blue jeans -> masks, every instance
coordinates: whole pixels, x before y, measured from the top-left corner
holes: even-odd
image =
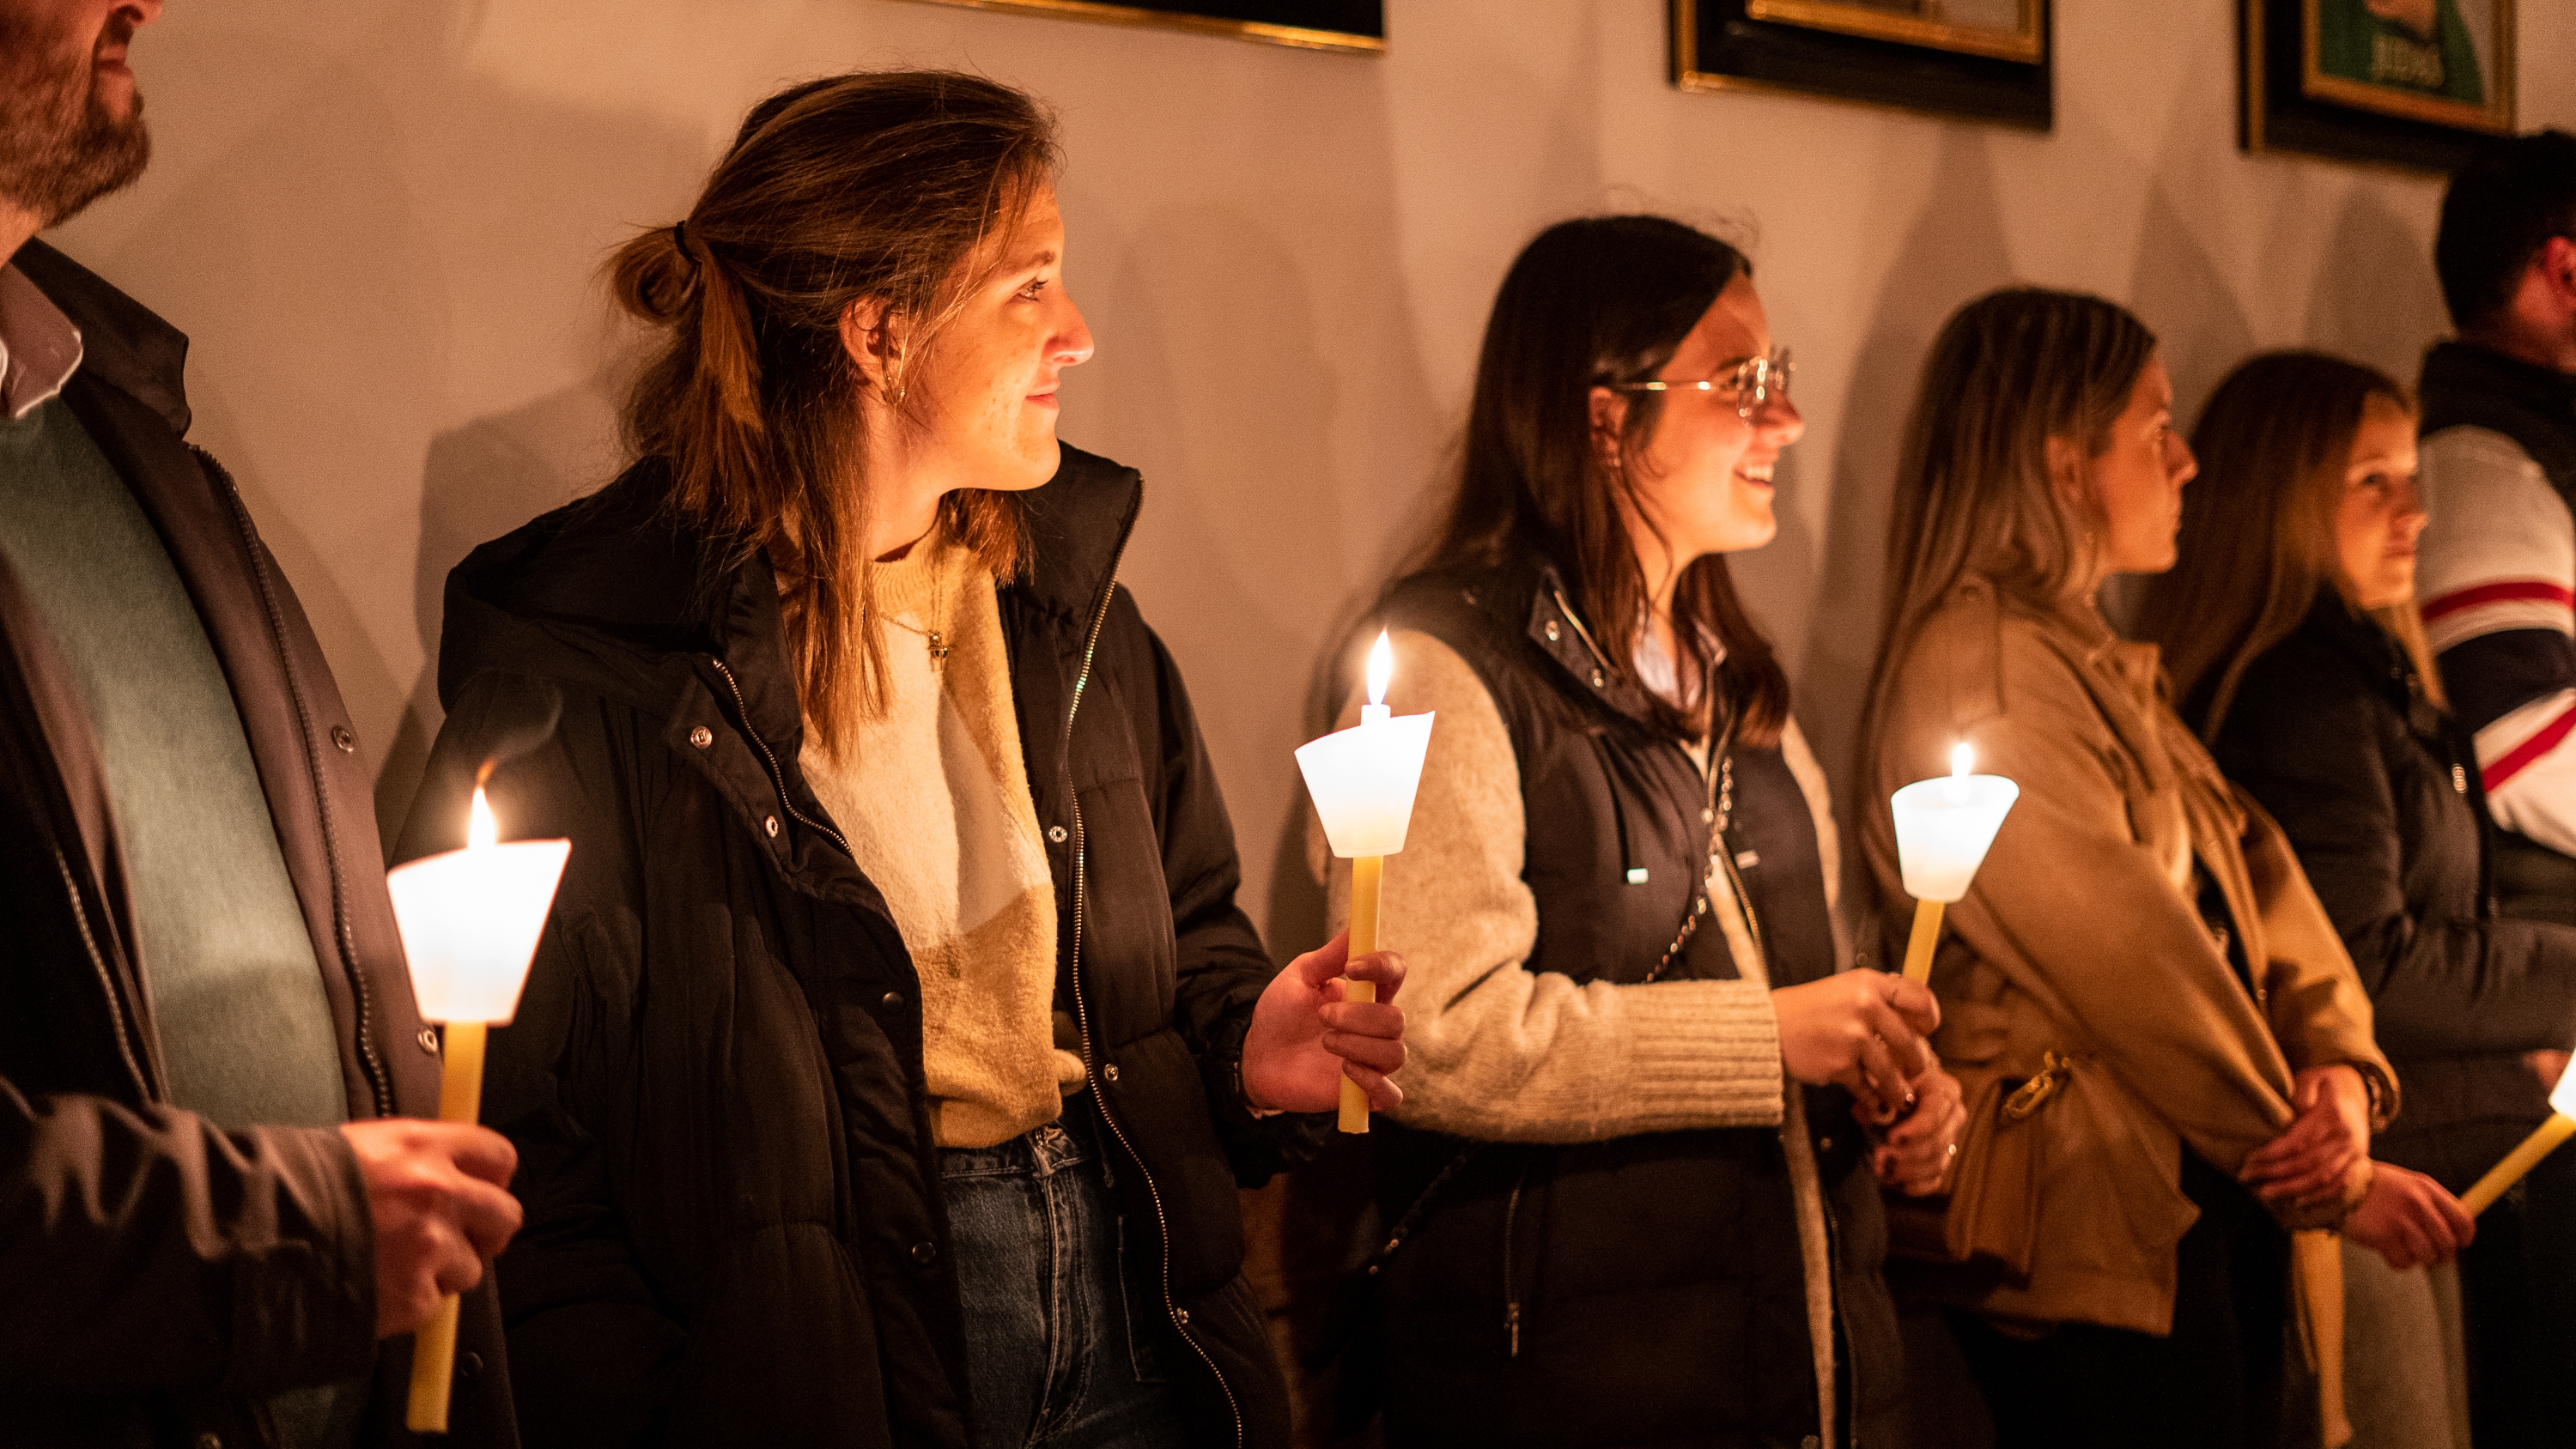
[[[990,1148],[940,1150],[940,1170],[955,1249],[967,1344],[974,1449],[1182,1449],[1187,1437],[1176,1399],[1155,1353],[1156,1300],[1144,1292],[1130,1293],[1123,1271],[1119,1216],[1086,1104],[1076,1102],[1064,1121]]]

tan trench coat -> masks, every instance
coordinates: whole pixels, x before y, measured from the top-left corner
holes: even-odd
[[[1979,771],[2016,779],[2022,791],[1968,896],[1950,909],[1932,980],[1945,1017],[1933,1045],[1965,1091],[1971,1117],[1941,1232],[1960,1306],[2031,1324],[2081,1321],[2158,1334],[2170,1331],[2179,1239],[2198,1214],[2179,1186],[2182,1147],[2228,1173],[2290,1124],[2293,1071],[2349,1062],[2375,1083],[2381,1118],[2395,1110],[2395,1080],[2372,1038],[2371,1003],[2278,827],[2231,787],[2167,703],[2156,649],[2119,640],[2090,607],[2047,612],[1999,599],[1990,583],[1970,581],[1942,604],[1895,671],[1878,723],[1876,777],[1863,783],[1872,803],[1913,779],[1944,773],[1955,742],[1973,745]],[[1881,805],[1861,811],[1861,845],[1896,960],[1914,905],[1902,892],[1891,816]],[[2255,974],[2249,994],[2195,906],[2195,865],[2221,888]],[[2288,1227],[2331,1227],[2346,1206]],[[2348,1206],[2367,1179],[2357,1167]]]

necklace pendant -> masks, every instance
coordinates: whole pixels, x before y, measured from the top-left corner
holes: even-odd
[[[933,630],[925,633],[930,657],[934,665],[943,664],[951,653],[951,647],[940,631]]]

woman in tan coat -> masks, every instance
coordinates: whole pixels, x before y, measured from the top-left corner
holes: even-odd
[[[2094,603],[2108,576],[2168,569],[2192,456],[2170,424],[2171,386],[2149,331],[2121,308],[2088,296],[2014,289],[1969,304],[1937,339],[1906,431],[1890,533],[1891,606],[1864,734],[1862,793],[1870,801],[1941,769],[1964,740],[1982,769],[2018,780],[2022,794],[1967,898],[1953,907],[1932,979],[1944,1017],[1934,1045],[1967,1094],[1969,1121],[1952,1194],[1911,1291],[1944,1305],[2005,1444],[2270,1445],[2284,1424],[2283,1335],[2291,1313],[2291,1229],[2336,1226],[2368,1188],[2368,1132],[2395,1108],[2396,1081],[2372,1039],[2370,1002],[2277,828],[2230,787],[2168,705],[2155,649],[2119,640]],[[1887,811],[1867,809],[1859,832],[1884,922],[1900,930],[1910,915]]]

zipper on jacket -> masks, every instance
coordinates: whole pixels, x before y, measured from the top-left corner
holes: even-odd
[[[807,816],[796,808],[788,792],[781,765],[775,753],[750,722],[746,702],[733,673],[721,657],[709,655],[710,662],[725,681],[736,705],[742,731],[755,745],[766,763],[770,778],[781,802],[781,806],[792,819],[822,833],[839,845],[845,855],[855,856],[842,833],[830,826]]]
[[[1234,1420],[1234,1443],[1240,1448],[1245,1442],[1245,1427],[1239,1399],[1212,1356],[1188,1329],[1186,1316],[1173,1299],[1170,1274],[1171,1232],[1163,1200],[1145,1161],[1124,1130],[1101,1089],[1094,1042],[1082,982],[1082,939],[1087,891],[1086,834],[1071,765],[1073,723],[1091,676],[1097,645],[1115,593],[1117,570],[1128,538],[1122,534],[1088,632],[1080,666],[1066,710],[1060,748],[1065,790],[1072,823],[1073,881],[1069,970],[1084,1061],[1101,1118],[1135,1166],[1155,1212],[1161,1250],[1158,1260],[1161,1294],[1167,1318],[1184,1343],[1196,1354],[1221,1389]]]
[[[156,1102],[159,1098],[135,1054],[123,1002],[110,969],[93,933],[78,883],[61,851],[58,847],[53,853],[85,950],[102,986],[122,1058],[138,1090],[138,1101],[144,1103]]]
[[[1525,1156],[1516,1173],[1506,1204],[1502,1238],[1502,1268],[1508,1357],[1517,1358],[1520,1350],[1522,1311],[1515,1287],[1514,1261],[1517,1209],[1529,1170],[1529,1162]]]
[[[372,994],[356,945],[339,850],[338,831],[315,724],[296,671],[267,556],[231,473],[209,452],[191,443],[188,450],[220,481],[259,594],[302,739],[322,833],[332,895],[336,933],[353,994],[358,1050],[379,1117],[394,1116],[395,1106],[387,1072],[376,1046]]]

